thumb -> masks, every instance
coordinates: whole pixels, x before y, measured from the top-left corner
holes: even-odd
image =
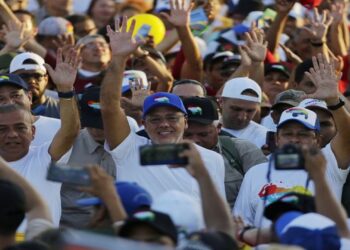
[[[52,66],[46,63],[44,65],[50,76],[51,76],[51,78],[54,73],[54,69],[51,67]]]
[[[170,17],[170,15],[164,12],[161,12],[160,15],[164,18],[169,21]]]

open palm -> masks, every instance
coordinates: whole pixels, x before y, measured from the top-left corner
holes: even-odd
[[[108,24],[107,29],[107,35],[109,36],[111,49],[113,57],[114,56],[128,56],[134,52],[143,42],[141,41],[136,41],[132,36],[133,33],[135,28],[135,20],[133,20],[128,31],[127,30],[127,17],[123,17],[123,19],[121,24],[120,26],[120,22],[118,18],[116,18],[115,23],[115,32]]]

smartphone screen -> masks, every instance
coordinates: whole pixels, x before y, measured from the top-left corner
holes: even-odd
[[[140,161],[141,165],[145,166],[152,165],[156,165],[173,164],[184,165],[188,164],[188,159],[184,157],[180,157],[179,154],[184,150],[189,148],[188,144],[158,144],[154,145],[146,145],[140,147]]]
[[[86,186],[90,185],[90,176],[88,170],[85,168],[72,168],[71,166],[62,164],[57,164],[52,162],[48,170],[47,179],[51,181],[59,182],[73,185],[77,185]]]

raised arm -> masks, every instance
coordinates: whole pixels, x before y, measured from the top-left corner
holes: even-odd
[[[174,2],[170,0],[171,12],[170,16],[165,13],[161,13],[169,22],[175,26],[181,42],[183,51],[186,59],[182,67],[181,74],[181,78],[192,79],[200,81],[202,80],[203,69],[202,64],[202,60],[199,48],[191,32],[190,25],[190,13],[193,6],[192,4],[185,8],[185,0],[175,0]]]
[[[274,55],[277,48],[280,41],[280,38],[283,32],[288,16],[288,14],[293,7],[295,2],[297,1],[293,0],[289,1],[287,0],[277,0],[276,3],[276,7],[277,15],[275,19],[268,30],[267,33],[266,37],[268,42],[268,48]]]
[[[128,31],[127,30],[127,18],[124,16],[121,26],[118,19],[116,19],[115,24],[116,29],[114,32],[109,25],[107,28],[107,33],[109,37],[112,54],[112,59],[102,82],[100,102],[106,140],[111,150],[118,146],[129,134],[131,131],[125,114],[121,107],[121,87],[123,78],[123,74],[127,60],[132,53],[138,48],[141,42],[137,42],[131,37],[135,26],[135,21],[133,21]]]
[[[317,57],[313,57],[313,68],[311,68],[309,72],[304,73],[310,78],[317,88],[316,92],[306,96],[309,98],[321,99],[326,101],[328,107],[334,107],[329,109],[332,113],[337,129],[337,135],[332,139],[331,144],[332,150],[336,157],[339,168],[344,169],[348,169],[350,162],[350,128],[349,130],[350,122],[350,113],[346,109],[344,105],[337,108],[335,106],[341,102],[340,98],[340,94],[338,90],[338,84],[341,74],[336,72],[335,67],[335,61],[332,59],[330,63],[328,63],[326,57],[320,53]]]
[[[184,168],[195,178],[199,185],[201,196],[202,205],[204,216],[205,221],[207,228],[211,230],[215,230],[223,232],[235,238],[235,232],[232,219],[227,205],[218,192],[206,168],[205,167],[200,155],[193,143],[188,142],[190,147],[189,150],[184,151],[181,155],[188,158],[189,164]]]
[[[332,52],[337,56],[346,56],[347,54],[347,49],[345,39],[344,40],[345,37],[343,33],[343,17],[346,11],[345,10],[345,4],[343,3],[336,3],[331,6],[331,11],[330,15],[333,17],[333,23],[331,24],[329,32],[330,32],[329,46]]]
[[[60,98],[59,102],[61,122],[61,126],[54,138],[50,146],[49,150],[52,160],[57,161],[71,148],[79,132],[80,126],[80,119],[76,101],[73,90],[74,90],[73,86],[76,78],[77,71],[80,61],[79,53],[76,49],[72,49],[63,60],[62,57],[62,49],[58,49],[57,56],[56,67],[54,71],[51,66],[45,63],[45,65],[57,89]]]
[[[333,220],[336,224],[338,229],[341,236],[345,238],[350,238],[350,232],[347,225],[347,216],[345,211],[340,202],[338,202],[326,179],[326,160],[319,149],[312,149],[310,150],[304,150],[305,167],[314,183],[315,187],[315,198],[316,208],[317,212]]]

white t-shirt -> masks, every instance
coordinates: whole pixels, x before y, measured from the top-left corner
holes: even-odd
[[[61,183],[53,182],[46,180],[47,172],[49,166],[51,161],[51,157],[48,151],[51,143],[46,143],[42,145],[35,147],[36,146],[31,146],[28,153],[24,157],[17,161],[9,162],[9,165],[28,181],[30,183],[46,202],[50,209],[54,225],[58,227],[61,215],[61,200],[60,195]],[[63,163],[69,162],[68,161],[71,151],[70,149],[58,162]],[[21,226],[18,230],[20,232],[24,232],[25,228],[25,224],[23,222]]]
[[[269,226],[271,222],[264,217],[263,221],[261,225],[260,221],[263,215],[264,207],[264,200],[266,200],[266,206],[273,202],[286,193],[291,191],[300,192],[306,192],[310,194],[314,194],[314,185],[311,180],[307,190],[305,190],[308,175],[306,171],[302,170],[276,170],[274,167],[274,163],[272,161],[271,166],[270,183],[267,182],[267,174],[269,166],[269,163],[263,163],[255,166],[248,170],[243,180],[233,211],[233,215],[240,215],[247,224],[259,227]],[[350,169],[344,170],[339,168],[334,154],[329,143],[322,151],[327,160],[326,176],[329,184],[337,198],[339,201],[341,199],[342,189]]]
[[[225,128],[223,128],[223,130],[229,133],[238,138],[245,139],[253,143],[259,148],[261,148],[266,142],[266,134],[268,130],[268,129],[261,125],[253,121],[250,121],[250,122],[246,128],[240,130],[236,130]]]
[[[147,144],[151,144],[151,140],[131,132],[125,140],[113,150],[111,152],[106,144],[106,150],[109,151],[117,167],[117,181],[130,181],[135,182],[146,189],[154,198],[163,193],[170,190],[177,190],[185,193],[199,200],[200,200],[200,196],[199,187],[195,179],[183,168],[170,169],[167,165],[149,166],[141,166],[139,159],[139,147]],[[222,156],[215,152],[196,145],[196,146],[200,153],[206,167],[213,181],[222,197],[225,197],[224,178],[224,162]]]
[[[262,119],[260,124],[265,127],[270,131],[272,131],[276,132],[277,130],[277,126],[274,122],[271,116],[271,113]]]
[[[34,139],[31,143],[31,146],[40,146],[48,142],[50,142],[51,143],[55,135],[60,128],[61,124],[61,123],[60,119],[42,116],[38,116],[39,120],[38,118],[34,123],[34,125],[36,129]]]

